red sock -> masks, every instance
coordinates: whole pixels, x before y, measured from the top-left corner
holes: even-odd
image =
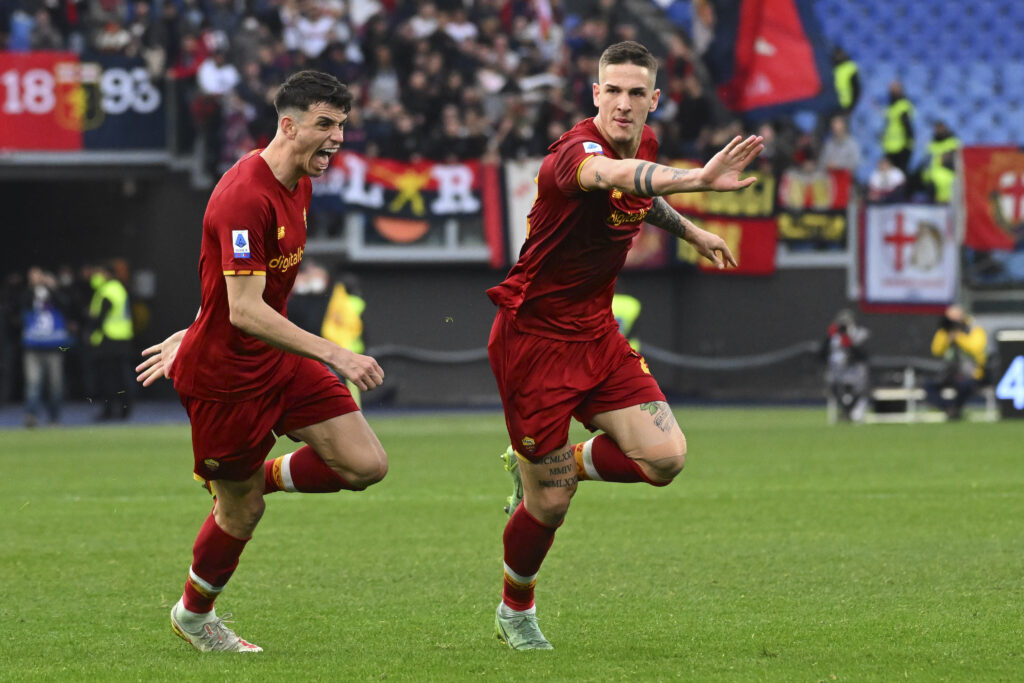
[[[307,445],[294,452],[265,462],[265,494],[280,491],[312,493],[330,493],[345,489],[350,490],[361,490],[351,485],[326,464],[313,448]]]
[[[539,569],[553,541],[557,528],[545,525],[539,521],[526,510],[525,505],[520,504],[512,514],[503,534],[504,548],[504,578],[502,598],[506,605],[515,610],[526,610],[534,605],[534,587]]]
[[[240,555],[249,539],[238,539],[228,534],[218,526],[211,511],[198,534],[193,547],[193,561],[185,587],[183,597],[184,607],[191,612],[204,613],[212,610],[214,601],[224,588],[238,564]]]
[[[628,483],[644,482],[656,486],[664,486],[669,483],[651,480],[643,471],[637,462],[625,455],[613,439],[606,434],[602,434],[585,442],[573,445],[574,457],[576,461],[578,478],[582,480],[589,480]]]

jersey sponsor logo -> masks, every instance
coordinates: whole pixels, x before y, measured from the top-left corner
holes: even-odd
[[[218,461],[212,458],[206,458],[203,462],[204,466],[211,471],[215,471],[219,468],[220,464]]]
[[[599,143],[591,141],[587,141],[583,143],[584,152],[590,154],[603,154],[603,149]]]
[[[233,254],[235,258],[250,258],[250,251],[248,230],[232,230],[232,244]]]
[[[536,448],[536,442],[532,437],[524,436],[521,441],[523,447],[525,451],[532,454]]]
[[[636,212],[625,212],[615,208],[606,220],[608,224],[617,226],[624,224],[639,224],[643,222],[649,209],[643,209]]]
[[[304,247],[300,246],[297,251],[287,254],[282,255],[271,260],[268,264],[269,270],[276,270],[284,273],[301,262],[303,257]]]

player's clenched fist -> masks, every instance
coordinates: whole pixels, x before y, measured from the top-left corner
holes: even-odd
[[[347,352],[337,365],[331,365],[335,370],[348,380],[352,382],[361,390],[366,391],[374,389],[382,383],[385,375],[381,367],[374,358],[352,352]]]

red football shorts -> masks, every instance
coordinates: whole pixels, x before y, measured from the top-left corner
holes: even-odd
[[[261,466],[279,436],[359,409],[347,388],[331,371],[318,361],[303,357],[295,374],[287,383],[247,401],[229,403],[203,400],[181,395],[181,401],[191,421],[195,473],[206,480],[221,479],[239,481],[247,479]]]
[[[591,419],[597,414],[649,402],[666,400],[642,356],[630,347],[628,341],[615,329],[597,340],[573,342],[551,339],[516,331],[511,313],[499,307],[488,344],[488,355],[499,389],[511,442],[518,453],[534,461],[567,443],[571,416],[592,430]]]

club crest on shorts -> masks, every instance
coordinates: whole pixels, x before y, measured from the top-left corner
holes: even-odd
[[[203,460],[203,465],[211,471],[215,471],[219,468],[220,462],[212,458],[208,458]]]
[[[536,443],[534,439],[527,436],[522,438],[521,442],[523,447],[525,451],[532,454],[536,448]]]

